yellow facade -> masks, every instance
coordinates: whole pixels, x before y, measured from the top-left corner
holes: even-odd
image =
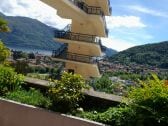
[[[57,10],[57,14],[63,18],[72,19],[72,23],[70,27],[69,31],[61,31],[56,34],[55,39],[58,42],[66,43],[68,44],[68,48],[63,50],[60,51],[62,51],[60,56],[56,56],[55,59],[61,61],[65,62],[65,70],[79,74],[80,74],[87,79],[91,77],[100,77],[100,73],[99,68],[97,61],[95,57],[101,56],[102,55],[101,44],[99,37],[106,37],[108,36],[108,32],[106,27],[105,16],[106,15],[110,15],[111,8],[110,7],[109,0],[40,0],[42,1],[49,5]]]

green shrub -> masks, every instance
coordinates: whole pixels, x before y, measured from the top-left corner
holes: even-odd
[[[89,86],[90,84],[95,90],[100,91],[106,92],[109,93],[113,93],[113,86],[112,82],[109,78],[109,76],[105,75],[101,76],[103,77],[97,79],[93,82],[90,82]]]
[[[131,92],[130,92],[128,96],[128,100],[127,104],[133,108],[136,113],[136,117],[135,120],[141,124],[139,125],[168,125],[168,86],[164,84],[164,81],[159,80],[157,76],[156,75],[152,75],[153,77],[153,79],[149,79],[146,81],[141,82],[142,84],[140,88],[133,88]]]
[[[36,90],[32,88],[28,91],[24,90],[23,89],[14,91],[12,92],[8,92],[6,96],[5,97],[11,100],[17,101],[23,103],[36,106],[42,107],[49,108],[50,105],[51,107],[51,103],[50,99],[44,96],[43,95],[39,90]]]
[[[57,81],[56,79],[54,82],[53,81],[49,90],[49,93],[52,99],[56,104],[60,104],[61,107],[59,111],[67,111],[74,108],[78,106],[78,102],[83,99],[83,95],[82,90],[86,88],[85,82],[83,78],[80,75],[68,73],[64,72],[61,78],[61,80]]]
[[[95,111],[89,112],[83,112],[80,114],[79,115],[80,117],[88,119],[99,122],[110,125],[115,126],[127,126],[132,124],[132,126],[134,122],[132,121],[132,117],[133,118],[135,114],[133,110],[129,107],[125,106],[126,107],[112,107],[105,111],[106,112],[100,113]]]
[[[2,18],[0,16],[0,32],[9,32],[10,30],[8,26],[8,22]]]
[[[7,67],[0,65],[0,93],[1,95],[9,91],[13,91],[18,89],[21,88],[21,84],[23,84],[24,77],[23,76],[23,75],[18,74],[15,72],[13,71],[15,70],[9,67]]]
[[[143,81],[141,86],[132,89],[129,93],[127,99],[123,102],[125,103],[119,106],[121,107],[115,108],[117,107],[111,108],[110,108],[106,111],[102,113],[96,112],[95,111],[91,112],[84,112],[79,114],[80,117],[88,118],[89,119],[107,124],[115,126],[167,126],[168,124],[168,87],[164,82],[164,81],[159,80],[157,76],[152,74],[153,78],[154,79],[148,79],[147,81]]]
[[[10,55],[10,50],[3,44],[4,43],[0,41],[0,65],[2,62],[3,64],[7,57],[8,58]]]
[[[45,74],[33,73],[28,73],[26,76],[28,77],[35,78],[43,80],[49,80],[50,77],[49,74]]]

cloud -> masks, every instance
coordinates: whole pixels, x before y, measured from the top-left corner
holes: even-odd
[[[136,5],[131,5],[133,6],[128,6],[126,7],[132,10],[147,14],[154,16],[163,17],[168,18],[168,13],[159,11],[160,10],[155,10],[147,8],[142,6]]]
[[[114,49],[118,51],[122,51],[131,47],[135,46],[136,45],[130,42],[119,39],[117,39],[113,37],[111,38],[102,38],[101,41],[102,39],[102,44],[107,47],[110,48]]]
[[[113,28],[125,27],[128,28],[143,28],[147,26],[141,21],[140,17],[134,16],[114,16],[112,17],[111,15],[110,17],[106,17],[107,24],[108,28],[112,29]]]
[[[40,21],[48,25],[56,28],[60,28],[60,29],[64,27],[72,21],[69,20],[60,18],[57,14],[56,16],[56,10],[43,3],[38,0],[1,0],[0,8],[0,12],[4,13],[5,15],[12,16],[21,16],[28,17],[39,20]]]

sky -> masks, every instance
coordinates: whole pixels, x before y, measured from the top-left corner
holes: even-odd
[[[106,20],[109,31],[109,38],[102,38],[103,45],[116,50],[121,51],[131,47],[144,44],[157,42],[164,41],[168,40],[167,36],[168,22],[168,10],[167,6],[168,4],[168,0],[110,0],[112,9],[112,16],[106,16]],[[8,16],[20,16],[29,17],[40,21],[50,26],[60,29],[64,28],[67,24],[71,23],[71,20],[62,19],[57,14],[56,10],[43,3],[38,0],[0,0],[0,12],[1,12]]]

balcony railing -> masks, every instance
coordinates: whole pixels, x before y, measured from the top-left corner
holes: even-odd
[[[102,44],[101,39],[96,37],[97,36],[92,35],[84,34],[69,32],[61,31],[55,31],[55,37],[58,38],[70,40],[73,40],[83,42],[91,43],[100,45],[101,51],[103,51],[104,53],[105,49],[105,48]]]
[[[97,59],[96,58],[91,56],[78,54],[74,53],[66,52],[67,51],[60,53],[59,54],[58,50],[53,50],[52,57],[55,58],[63,59],[75,61],[84,63],[95,64],[97,63]]]
[[[52,55],[53,58],[57,58],[62,59],[74,61],[85,63],[93,64],[97,64],[99,72],[100,72],[100,67],[99,62],[97,58],[98,57],[94,57],[92,56],[79,54],[67,52],[67,44],[63,44],[59,49],[55,50],[53,50]]]
[[[68,47],[67,48],[67,44],[62,44],[64,45],[60,45],[62,46],[56,50],[53,50],[52,53],[52,57],[58,56],[65,52],[66,52]]]
[[[110,5],[110,0],[108,0],[109,10],[110,14],[112,14],[112,7],[110,6],[111,4]]]
[[[100,40],[101,41],[99,37],[98,39],[95,35],[91,35],[78,33],[69,32],[68,30],[68,32],[64,31],[55,31],[55,37],[58,38],[72,40],[86,42],[90,43],[99,44]]]
[[[100,15],[104,16],[104,14],[101,8],[101,7],[92,6],[88,6],[85,2],[77,0],[68,0],[71,2],[79,8],[85,12],[89,14]]]
[[[92,6],[88,6],[85,2],[77,0],[68,0],[71,2],[86,13],[89,14],[97,15],[101,15],[104,22],[106,35],[108,36],[108,31],[105,18],[104,12],[103,12],[101,7]],[[109,9],[111,12],[110,8]]]
[[[71,24],[69,24],[63,28],[63,31],[68,32],[72,31],[71,30]]]

